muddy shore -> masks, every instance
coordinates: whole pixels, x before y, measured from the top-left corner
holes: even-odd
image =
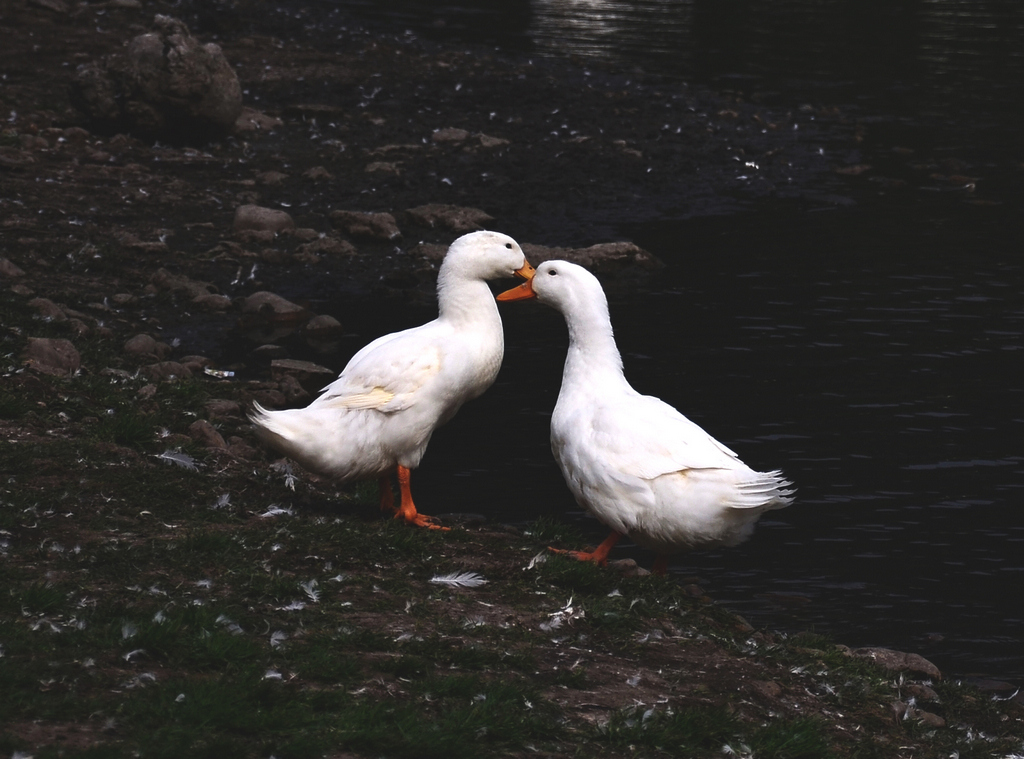
[[[6,581],[39,595],[39,578],[115,599],[112,620],[148,605],[106,579],[79,579],[72,555],[35,547],[84,545],[85,554],[124,544],[154,552],[141,571],[178,590],[197,579],[168,569],[154,547],[177,542],[192,507],[160,500],[186,482],[197,502],[217,502],[227,491],[252,505],[202,513],[203,528],[219,535],[238,529],[266,549],[265,566],[299,577],[293,565],[330,550],[314,534],[336,489],[314,479],[293,490],[251,433],[242,410],[254,399],[274,406],[302,402],[323,380],[315,367],[290,364],[273,340],[329,343],[341,328],[318,308],[330,297],[432,301],[438,256],[455,236],[481,225],[511,234],[529,249],[534,263],[550,254],[594,256],[590,264],[639,278],[655,275],[659,264],[621,233],[629,224],[660,217],[727,213],[756,198],[820,207],[846,202],[859,133],[852,118],[828,106],[767,107],[756,93],[702,92],[684,82],[604,71],[586,65],[371,32],[351,24],[276,37],[271,19],[232,33],[231,19],[165,2],[68,4],[55,0],[9,3],[0,14],[0,114],[0,310],[4,369],[0,422],[5,454],[2,532]],[[837,694],[827,676],[849,652],[818,640],[792,645],[712,607],[692,583],[630,634],[589,627],[591,650],[568,653],[545,629],[573,593],[608,599],[616,588],[558,565],[537,587],[553,593],[541,612],[521,585],[523,551],[543,548],[519,529],[467,526],[452,549],[428,537],[399,557],[387,553],[389,542],[408,543],[387,525],[378,535],[366,497],[356,509],[362,541],[380,540],[382,556],[345,602],[375,609],[355,622],[402,640],[391,654],[409,657],[406,595],[435,592],[424,578],[433,558],[481,572],[492,581],[483,627],[508,623],[546,670],[565,670],[541,688],[577,732],[631,703],[727,706],[749,722],[810,714],[826,722],[830,748],[777,756],[946,756],[964,733],[961,724],[983,724],[1007,751],[1024,718],[1017,701],[1000,702],[995,714],[981,696],[932,691],[940,675],[929,662],[895,655],[870,676],[872,685]],[[68,93],[77,66],[109,55],[151,26],[154,15],[182,12],[194,35],[218,43],[241,82],[246,116],[239,132],[206,143],[156,142],[124,133],[102,133],[70,104]],[[3,747],[12,751],[133,744],[132,726],[110,727],[106,716],[77,715],[66,722],[35,701],[4,714]],[[381,650],[351,646],[369,670],[348,676],[344,690],[380,700],[411,698],[409,682],[434,666],[423,651],[409,667],[380,667]],[[86,686],[70,675],[43,688],[70,697],[111,691],[144,671],[167,680],[173,657],[154,667],[109,655]],[[28,625],[72,623],[19,597],[4,606],[7,663],[39,659]],[[266,512],[293,498],[304,538],[279,555]],[[456,635],[445,626],[451,610],[438,595],[413,626],[418,639]],[[276,231],[238,224],[238,208],[249,206],[286,212],[292,223]],[[257,601],[235,599],[253,629],[270,590]],[[645,577],[622,578],[637,596],[662,594]],[[345,755],[409,754],[373,741]],[[631,753],[590,736],[598,756]],[[320,571],[366,572],[352,557]],[[531,751],[510,739],[494,750],[523,756]],[[565,738],[553,741],[546,755],[565,755]],[[265,307],[268,290],[292,304]],[[391,215],[384,226],[368,225],[369,213]],[[50,501],[71,498],[66,520]],[[283,655],[265,641],[258,657]],[[396,568],[413,580],[391,587]],[[197,578],[219,562],[212,550]],[[112,478],[113,460],[133,468]],[[203,481],[194,480],[188,461],[203,468]],[[468,619],[477,601],[459,598]],[[114,423],[104,413],[131,408]],[[502,637],[479,645],[513,646]],[[885,658],[875,651],[849,661]],[[186,458],[157,460],[169,450]]]

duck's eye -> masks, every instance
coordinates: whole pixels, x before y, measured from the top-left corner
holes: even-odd
[[[549,275],[550,276],[557,276],[558,273],[556,269],[551,269],[548,271]]]
[[[506,243],[505,245],[506,249],[510,249],[511,250],[513,246],[512,247],[512,243]]]

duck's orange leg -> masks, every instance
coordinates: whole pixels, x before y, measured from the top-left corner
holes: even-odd
[[[607,558],[611,550],[622,537],[620,533],[612,531],[608,537],[596,548],[592,552],[572,551],[553,548],[549,547],[551,551],[571,556],[581,561],[591,561],[601,566],[605,566],[607,562]]]
[[[394,498],[390,480],[390,475],[384,475],[378,478],[378,483],[380,494],[380,510],[389,514],[395,514]]]
[[[668,557],[663,555],[657,555],[652,568],[652,574],[663,577],[667,575]]]
[[[404,519],[407,523],[417,526],[448,531],[449,528],[438,525],[435,518],[418,513],[412,498],[410,483],[411,471],[407,468],[400,465],[397,467],[399,484],[401,493],[401,503],[394,517]]]

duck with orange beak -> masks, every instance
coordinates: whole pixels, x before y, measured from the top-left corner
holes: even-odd
[[[638,393],[627,382],[612,329],[606,296],[596,277],[578,265],[563,261],[546,261],[528,281],[497,296],[499,302],[534,298],[560,311],[566,320],[570,339],[559,395],[551,419],[551,446],[566,483],[578,503],[613,531],[594,551],[565,552],[579,559],[605,564],[612,548],[623,535],[655,553],[654,573],[666,574],[669,556],[681,550],[700,547],[733,546],[749,538],[761,513],[785,507],[793,501],[793,490],[779,471],[757,472],[742,462],[737,455],[671,406],[656,398]]]
[[[411,492],[411,470],[417,467],[436,428],[450,420],[465,402],[479,396],[494,382],[504,356],[502,321],[487,281],[504,277],[529,278],[534,273],[517,241],[506,235],[487,230],[463,235],[450,245],[437,276],[438,317],[427,324],[379,337],[355,354],[336,380],[322,390],[322,394],[304,409],[266,410],[257,403],[249,417],[265,442],[311,471],[343,482],[374,478],[380,482],[381,507],[412,525],[444,530],[434,519],[417,511]],[[395,510],[390,478],[397,474],[401,494],[400,505]]]

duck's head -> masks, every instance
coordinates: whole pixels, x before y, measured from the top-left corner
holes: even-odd
[[[573,309],[577,300],[601,302],[605,301],[603,290],[597,278],[583,267],[566,261],[558,260],[549,260],[538,266],[533,277],[517,287],[501,293],[496,298],[500,301],[513,301],[534,298],[565,313]]]
[[[507,235],[491,231],[478,231],[461,236],[450,245],[441,268],[453,273],[457,271],[460,278],[487,280],[516,276],[526,280],[533,276],[533,267],[528,263],[520,246],[514,239]]]

